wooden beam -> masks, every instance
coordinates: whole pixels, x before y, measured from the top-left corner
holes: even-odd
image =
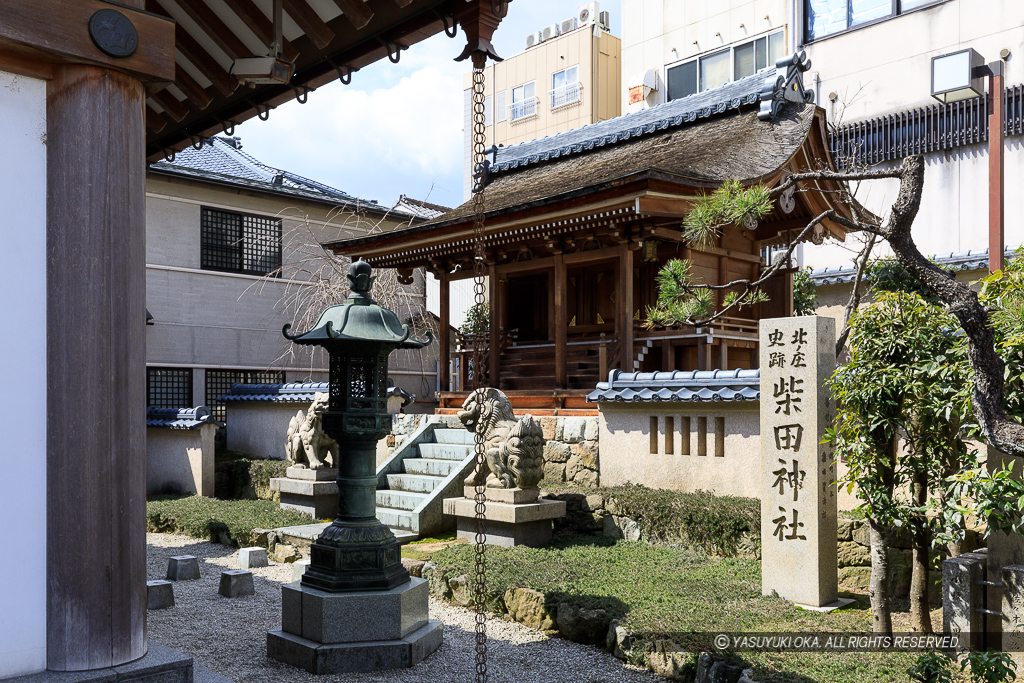
[[[326,48],[335,37],[334,33],[313,9],[309,5],[306,0],[283,0],[284,11],[291,17],[309,39],[320,49]]]
[[[205,2],[205,0],[176,0],[176,3],[231,59],[253,56],[252,52],[236,34],[232,31],[228,27]]]
[[[225,96],[233,94],[235,80],[180,24],[175,23],[174,33],[175,47],[190,62]],[[154,0],[146,0],[146,10],[167,18],[171,18],[170,14]]]
[[[250,0],[223,0],[229,8],[269,49],[273,42],[274,36],[273,22]],[[299,53],[292,43],[287,38],[283,38],[282,55],[287,61],[294,61]],[[287,9],[287,2],[284,7]]]
[[[729,355],[728,350],[728,345],[725,339],[719,339],[719,365],[718,369],[723,370],[728,370],[728,359]]]
[[[489,319],[490,323],[489,330],[489,386],[500,389],[500,371],[501,359],[500,336],[500,312],[498,304],[498,282],[495,266],[491,265],[488,269],[489,291]]]
[[[335,3],[343,13],[346,19],[352,24],[355,29],[360,30],[364,28],[372,19],[374,15],[367,5],[363,0],[334,0]]]
[[[175,69],[176,74],[175,79],[175,84],[186,96],[189,102],[194,103],[198,109],[204,109],[209,106],[213,99],[199,83],[190,75],[180,65],[176,64]]]
[[[450,290],[449,279],[446,273],[441,273],[438,278],[439,282],[439,369],[440,391],[445,392],[450,391]],[[460,373],[464,375],[465,369],[460,367]]]
[[[412,3],[413,0],[395,0],[395,3],[399,6],[397,7],[403,8],[407,6]]]
[[[186,106],[167,90],[162,90],[152,96],[152,99],[161,106],[166,114],[177,122],[181,121],[188,115],[189,111]]]
[[[166,126],[168,122],[163,116],[148,105],[146,107],[146,129],[153,132],[158,132]]]
[[[692,209],[692,202],[687,199],[664,197],[643,196],[635,199],[635,210],[638,215],[658,216],[663,217],[684,218]]]
[[[621,367],[624,372],[633,372],[633,270],[634,252],[627,247],[630,245],[621,245],[620,249],[619,266],[619,275],[617,305],[619,315],[620,327],[618,334],[620,340],[621,362]]]
[[[555,372],[556,387],[562,389],[567,388],[568,381],[567,358],[567,329],[568,325],[567,310],[567,276],[563,258],[559,255],[555,257],[554,282]]]

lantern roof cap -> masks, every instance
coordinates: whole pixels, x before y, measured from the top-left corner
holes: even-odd
[[[351,264],[348,279],[352,291],[343,303],[329,307],[322,313],[313,328],[304,333],[292,336],[289,332],[291,325],[286,323],[283,330],[284,336],[296,344],[329,346],[341,342],[374,342],[399,348],[416,349],[424,347],[432,342],[432,334],[428,331],[426,340],[410,339],[411,330],[408,325],[401,323],[395,313],[389,309],[378,306],[369,294],[375,277],[369,264],[360,259]]]

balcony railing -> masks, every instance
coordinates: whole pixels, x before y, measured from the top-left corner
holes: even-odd
[[[578,81],[550,91],[551,109],[556,109],[580,101],[582,86]]]
[[[538,111],[538,98],[534,97],[518,102],[514,102],[509,105],[509,120],[512,122],[537,115]]]

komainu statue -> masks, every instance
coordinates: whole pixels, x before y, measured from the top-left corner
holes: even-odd
[[[506,395],[496,388],[482,388],[474,391],[467,398],[458,416],[468,431],[482,434],[487,468],[481,470],[480,476],[485,478],[485,485],[490,488],[535,488],[543,477],[543,456],[544,440],[541,425],[529,415],[517,419]],[[466,486],[477,486],[476,472],[466,479]]]
[[[298,467],[308,467],[315,470],[327,467],[337,466],[338,446],[336,441],[324,433],[322,427],[322,415],[327,410],[329,395],[321,392],[316,394],[308,410],[304,412],[300,410],[291,420],[287,432],[286,459]]]

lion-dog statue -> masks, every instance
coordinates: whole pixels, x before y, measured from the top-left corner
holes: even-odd
[[[496,388],[482,388],[474,391],[466,399],[458,416],[468,431],[481,434],[484,445],[486,468],[482,468],[479,474],[488,488],[524,489],[535,488],[543,477],[543,454],[544,440],[541,425],[529,415],[517,419],[506,395]],[[479,486],[476,471],[466,479],[466,486]]]
[[[328,406],[329,394],[320,392],[316,394],[307,412],[299,411],[291,420],[287,431],[286,458],[297,467],[316,470],[326,467],[336,467],[338,456],[338,445],[336,441],[324,433],[322,427],[322,417]],[[330,463],[326,463],[329,457]]]

